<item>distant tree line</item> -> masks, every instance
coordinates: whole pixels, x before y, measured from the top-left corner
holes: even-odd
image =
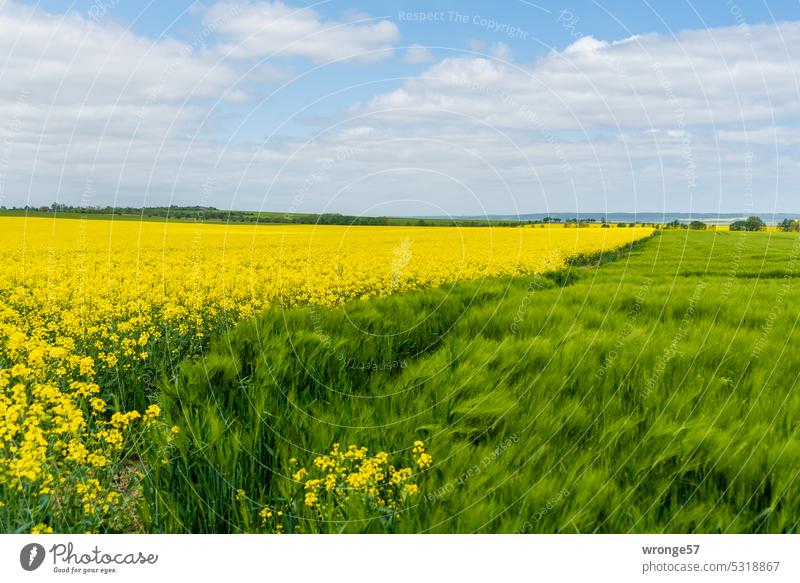
[[[728,228],[732,231],[745,231],[754,232],[766,230],[767,225],[760,216],[751,216],[745,219],[732,222]],[[702,221],[694,220],[687,224],[677,220],[665,224],[665,228],[674,229],[706,230],[710,226]],[[777,225],[778,229],[784,231],[800,231],[800,221],[787,218]]]
[[[155,219],[160,218],[183,221],[233,223],[303,224],[369,226],[450,226],[469,227],[492,226],[515,227],[531,225],[563,224],[566,228],[597,224],[597,218],[566,218],[546,216],[541,219],[522,221],[487,219],[442,219],[387,217],[383,216],[371,217],[347,215],[332,213],[315,214],[222,210],[209,206],[184,206],[122,207],[103,206],[81,207],[55,203],[48,206],[0,207],[2,211],[62,213],[88,215],[109,215]],[[663,225],[657,223],[617,222],[618,228],[639,226],[670,229],[706,230],[710,225],[697,219],[687,223],[675,220]],[[743,220],[734,221],[729,227],[731,231],[764,231],[767,225],[759,216],[751,216]],[[789,232],[800,232],[800,220],[786,218],[778,225],[778,229]],[[611,225],[604,219],[600,219],[601,227],[607,228]]]
[[[730,231],[759,231],[766,230],[766,224],[759,216],[751,216],[744,220],[734,221],[730,226]]]
[[[60,213],[90,215],[109,215],[146,218],[151,219],[160,218],[182,221],[238,223],[343,225],[360,226],[450,226],[469,227],[492,226],[511,226],[518,227],[524,224],[518,221],[483,220],[475,219],[436,219],[389,217],[382,216],[370,217],[328,213],[316,214],[221,210],[214,207],[200,206],[126,207],[97,206],[91,207],[80,207],[54,203],[48,206],[1,207],[3,211],[9,210],[30,213]]]

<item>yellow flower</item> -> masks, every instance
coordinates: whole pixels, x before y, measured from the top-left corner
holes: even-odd
[[[87,456],[86,461],[91,465],[95,467],[100,468],[104,467],[108,465],[108,461],[107,457],[101,454],[92,453]]]
[[[86,376],[94,376],[94,368],[95,364],[93,358],[89,356],[84,356],[86,357],[81,358],[79,362],[80,374]]]
[[[259,516],[261,520],[261,526],[265,526],[270,518],[272,518],[273,514],[272,510],[268,507],[265,507],[259,511]],[[279,511],[278,516],[283,515]]]
[[[400,506],[407,497],[416,496],[420,491],[419,485],[409,481],[413,473],[410,467],[397,468],[390,463],[390,455],[386,452],[380,451],[370,458],[367,448],[350,445],[346,451],[341,451],[335,443],[330,455],[315,458],[311,473],[302,468],[293,476],[299,480],[309,475],[320,475],[306,480],[304,484],[305,491],[304,500],[305,506],[317,509],[324,517],[328,507],[325,503],[333,502],[333,509],[339,508],[349,500],[352,494],[358,494],[360,499],[366,498],[370,503],[380,508],[392,510],[396,517],[400,515]],[[417,441],[414,445],[414,462],[421,467],[428,467],[432,462],[432,457],[424,451],[424,443]]]
[[[38,523],[31,529],[31,534],[53,534],[53,528],[43,523]]]
[[[26,366],[22,364],[14,364],[11,369],[11,376],[16,377],[25,377],[30,373],[30,369]]]
[[[326,491],[330,492],[334,490],[336,486],[336,478],[334,474],[330,474],[326,477],[325,482],[325,487]]]
[[[422,453],[417,460],[417,464],[420,469],[424,469],[430,467],[432,463],[432,456],[427,453]]]
[[[141,414],[134,410],[126,413],[122,413],[116,412],[112,415],[111,422],[112,426],[121,429],[126,429],[131,422],[137,420],[141,418]]]
[[[159,416],[161,412],[161,408],[155,404],[151,404],[146,410],[143,419],[144,423],[149,425],[153,423]]]
[[[306,492],[304,500],[305,505],[310,507],[314,507],[318,502],[318,495],[314,492]]]

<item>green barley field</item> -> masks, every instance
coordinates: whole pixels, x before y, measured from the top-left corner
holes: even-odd
[[[134,510],[136,527],[148,532],[513,533],[620,533],[631,532],[726,533],[797,532],[800,515],[800,438],[800,364],[798,323],[800,238],[797,234],[665,231],[612,256],[587,258],[563,271],[533,278],[486,279],[355,303],[336,309],[311,308],[272,309],[256,320],[243,322],[212,342],[205,354],[164,368],[155,397],[166,423],[183,428],[164,445],[139,452],[146,469]],[[356,495],[345,498],[325,494],[324,483],[315,485],[321,499],[310,507],[305,502],[316,459],[331,451],[335,444],[368,448],[367,457],[380,451],[410,469],[419,492],[388,510]],[[422,441],[432,463],[413,463],[419,456],[411,444]]]

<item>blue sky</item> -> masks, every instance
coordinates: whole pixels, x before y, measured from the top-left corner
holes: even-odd
[[[746,0],[710,2],[641,2],[626,0],[597,2],[577,1],[568,3],[543,1],[530,3],[508,0],[491,4],[474,0],[442,0],[435,2],[426,1],[410,2],[343,2],[296,3],[295,6],[310,6],[330,19],[340,18],[349,10],[361,10],[375,17],[396,18],[399,11],[456,11],[470,15],[481,14],[493,19],[516,23],[530,32],[531,42],[510,39],[523,57],[533,58],[545,50],[538,44],[558,48],[570,43],[570,34],[560,26],[553,26],[553,16],[567,9],[580,17],[579,27],[583,32],[602,39],[611,40],[631,35],[652,32],[670,33],[679,30],[738,25],[737,14],[741,14],[751,24],[797,19],[800,6],[796,1],[768,2],[756,0]],[[88,16],[92,7],[108,5],[108,18],[117,19],[137,33],[155,40],[164,35],[187,39],[200,25],[199,13],[192,9],[200,3],[189,0],[174,0],[167,2],[132,0],[105,1],[85,0],[71,2],[49,0],[37,3],[41,8],[55,14],[76,11]],[[479,38],[487,42],[498,40],[497,34],[456,23],[446,21],[434,27],[424,25],[408,26],[403,29],[404,41],[466,48],[469,38]]]
[[[580,2],[570,3],[509,1],[493,4],[482,2],[137,2],[126,0],[75,1],[0,4],[0,126],[0,205],[61,203],[94,205],[207,204],[223,208],[364,214],[453,214],[596,211],[800,212],[800,198],[793,193],[800,171],[795,134],[800,100],[800,5],[788,2]]]

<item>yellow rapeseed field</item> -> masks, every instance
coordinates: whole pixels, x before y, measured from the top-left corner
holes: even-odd
[[[0,219],[0,248],[4,260],[0,268],[0,512],[14,529],[44,532],[62,525],[96,531],[125,516],[126,492],[135,463],[122,458],[133,446],[146,448],[148,431],[179,432],[179,428],[161,428],[158,406],[139,403],[140,414],[126,403],[114,402],[109,385],[125,378],[147,385],[152,363],[196,353],[207,338],[223,326],[274,305],[316,304],[326,306],[470,278],[531,274],[561,268],[572,256],[612,249],[652,233],[649,228],[570,229],[296,226],[235,225],[7,217]]]

